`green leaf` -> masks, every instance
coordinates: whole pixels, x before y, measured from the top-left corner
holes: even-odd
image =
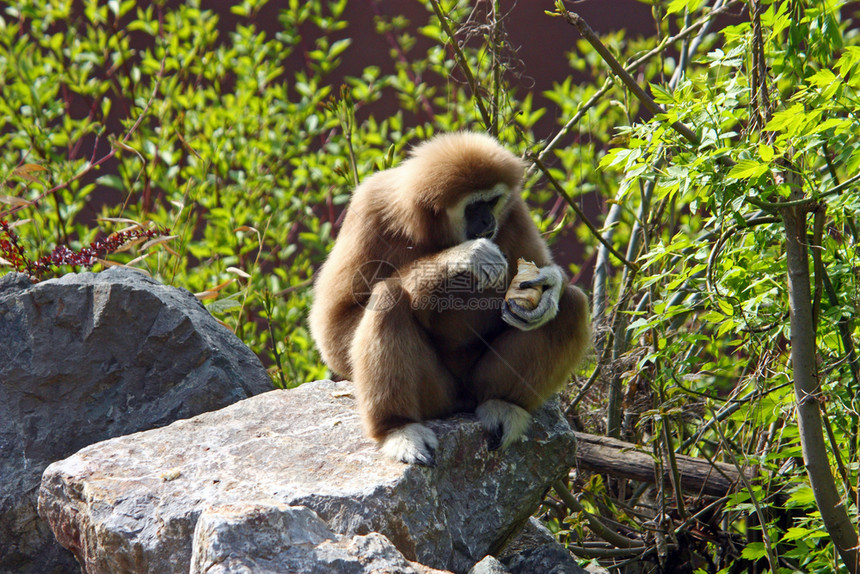
[[[798,505],[807,506],[815,504],[815,496],[810,486],[800,486],[791,493],[789,500],[797,504]]]
[[[732,305],[723,299],[717,299],[717,303],[720,309],[725,315],[730,317],[734,315],[734,310]]]
[[[686,9],[690,12],[693,12],[699,9],[704,2],[704,0],[672,0],[666,8],[667,14],[678,13]]]
[[[728,178],[743,179],[749,179],[758,177],[769,171],[769,165],[750,159],[745,159],[739,161],[730,171],[728,174]]]
[[[654,95],[654,99],[657,103],[662,104],[670,104],[674,103],[674,99],[671,92],[666,89],[659,84],[652,83],[650,86],[651,90]]]
[[[782,537],[781,541],[789,541],[801,539],[820,538],[826,537],[829,535],[824,530],[815,530],[802,527],[790,527]]]
[[[856,46],[848,46],[838,60],[836,65],[839,70],[839,74],[844,77],[851,73],[854,67],[860,59],[860,47]]]
[[[742,551],[741,557],[750,560],[757,560],[767,556],[767,552],[763,542],[753,542],[746,545]]]
[[[773,117],[764,128],[768,131],[784,131],[793,136],[796,128],[804,123],[805,119],[803,104],[797,103],[789,108],[775,113]]]
[[[830,70],[825,68],[808,77],[807,80],[810,84],[820,88],[828,88],[833,84],[842,81]]]

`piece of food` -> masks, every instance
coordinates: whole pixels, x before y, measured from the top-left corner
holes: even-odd
[[[517,261],[518,269],[505,296],[507,302],[513,303],[526,310],[534,310],[540,302],[543,290],[540,285],[525,288],[521,288],[522,282],[531,281],[537,279],[539,275],[539,268],[533,263],[521,258]]]

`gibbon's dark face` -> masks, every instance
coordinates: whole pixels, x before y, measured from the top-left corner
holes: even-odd
[[[499,223],[509,195],[509,188],[504,183],[500,183],[487,190],[481,190],[474,192],[449,210],[449,217],[455,229],[459,228],[461,235],[458,241],[467,241],[481,238],[494,239],[499,229]]]
[[[492,239],[495,235],[498,228],[494,211],[494,209],[502,197],[498,196],[487,200],[478,200],[471,203],[466,206],[465,211],[466,238],[469,240],[481,238],[485,238]]]

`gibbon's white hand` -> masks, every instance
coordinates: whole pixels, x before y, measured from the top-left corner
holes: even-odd
[[[510,325],[524,331],[536,329],[550,321],[557,315],[560,296],[564,285],[564,276],[559,266],[553,264],[539,269],[539,275],[536,279],[522,282],[519,287],[526,288],[538,286],[544,289],[539,304],[532,310],[526,309],[511,301],[506,301],[502,316],[503,320]]]
[[[482,238],[465,242],[462,246],[465,250],[467,269],[476,281],[476,286],[479,291],[492,287],[503,287],[507,276],[507,260],[497,245],[488,239]]]

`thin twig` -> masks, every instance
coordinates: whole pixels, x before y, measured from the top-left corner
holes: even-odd
[[[685,39],[697,30],[701,31],[688,50],[690,55],[694,54],[701,42],[704,35],[710,27],[715,16],[725,11],[729,7],[719,0],[708,14],[689,26],[679,31],[676,35],[663,39],[657,46],[633,60],[628,62],[623,68],[628,72],[632,72],[653,57],[665,50],[667,46],[679,40]],[[551,152],[588,111],[592,107],[603,98],[615,84],[611,79],[607,79],[601,88],[586,101],[580,105],[574,115],[544,147],[538,156],[542,161]],[[528,168],[530,173],[534,172],[535,166],[533,165]]]
[[[600,357],[597,361],[594,370],[585,384],[580,389],[577,395],[565,409],[565,415],[569,415],[574,412],[576,408],[585,397],[598,378],[602,371],[602,367],[609,358],[609,353],[612,347],[608,344],[604,344],[603,350]],[[613,337],[612,332],[608,332],[608,338]]]
[[[847,496],[847,499],[856,504],[857,494],[852,485],[850,476],[844,463],[841,450],[838,443],[833,430],[830,416],[824,416],[822,418],[832,452],[833,452],[838,471],[843,482],[843,487]]]
[[[593,30],[583,18],[574,12],[566,11],[564,15],[567,22],[577,27],[583,38],[590,43],[609,66],[613,72],[645,107],[653,116],[662,115],[667,113],[665,109],[654,101],[639,85],[635,80],[610,52],[597,36]],[[675,130],[691,143],[697,147],[700,143],[699,137],[688,127],[679,121],[670,123]]]
[[[602,523],[598,517],[588,512],[580,502],[574,497],[561,480],[557,480],[552,484],[553,488],[568,508],[574,512],[581,514],[586,520],[590,529],[599,537],[613,545],[620,548],[645,548],[644,542],[637,540],[633,540],[615,532]]]
[[[537,156],[529,157],[545,176],[554,188],[565,200],[591,232],[620,262],[633,271],[638,271],[639,267],[635,263],[631,262],[623,255],[614,248],[609,242],[604,239],[599,231],[589,220],[582,210],[552,175],[549,170]]]
[[[652,549],[644,551],[639,548],[590,548],[577,545],[571,544],[566,548],[576,556],[587,559],[604,558],[622,558],[633,557],[638,561],[651,551]]]
[[[726,451],[732,463],[736,468],[747,492],[754,506],[761,525],[762,536],[769,564],[772,572],[777,572],[778,561],[770,537],[767,526],[767,521],[758,499],[747,476],[743,471],[734,454],[734,450],[729,442],[726,438],[720,426],[716,425],[715,427],[721,440],[726,446]]]
[[[467,60],[458,43],[454,34],[449,25],[447,18],[443,13],[438,0],[430,0],[430,2],[443,30],[450,40],[453,51],[458,64],[465,76],[485,126],[489,129],[493,124],[492,119],[484,103],[479,90],[477,82],[470,68]]]

